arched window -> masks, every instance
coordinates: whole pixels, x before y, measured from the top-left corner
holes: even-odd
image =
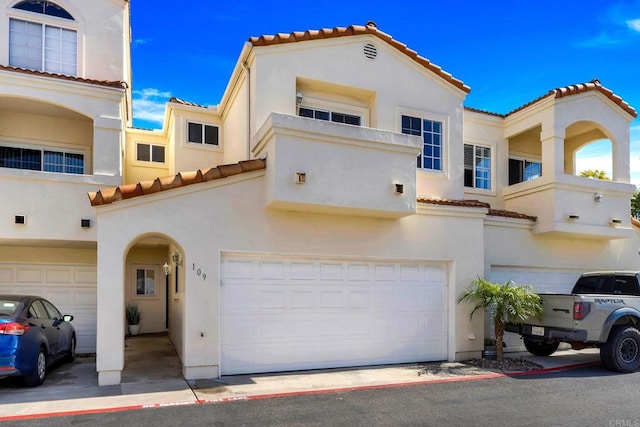
[[[75,76],[77,72],[77,33],[75,29],[62,27],[56,21],[56,25],[51,25],[40,21],[48,16],[74,21],[73,17],[64,9],[53,3],[46,1],[27,0],[17,3],[13,8],[18,10],[45,15],[40,19],[32,21],[27,18],[13,18],[9,19],[9,65],[17,67]]]
[[[15,5],[13,8],[32,12],[67,19],[74,20],[71,14],[61,7],[51,2],[45,1],[29,0],[25,0],[27,1],[22,1]]]

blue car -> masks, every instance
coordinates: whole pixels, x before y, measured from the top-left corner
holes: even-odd
[[[0,378],[12,376],[21,376],[26,386],[40,386],[44,381],[47,368],[58,361],[74,361],[76,348],[76,337],[74,328],[71,323],[73,316],[69,315],[62,315],[55,306],[45,299],[35,296],[13,295],[0,295]]]

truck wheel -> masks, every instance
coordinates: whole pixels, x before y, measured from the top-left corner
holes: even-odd
[[[537,356],[548,356],[554,353],[558,348],[560,342],[548,342],[550,341],[542,342],[538,342],[532,341],[526,338],[523,338],[524,344],[527,351]]]
[[[601,346],[600,353],[601,361],[606,368],[612,370],[625,373],[630,373],[636,371],[640,366],[640,331],[633,326],[622,325],[613,328],[606,343]]]

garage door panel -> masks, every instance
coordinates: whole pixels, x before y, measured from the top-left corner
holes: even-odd
[[[72,323],[76,331],[77,341],[77,352],[82,353],[95,353],[96,349],[97,293],[96,267],[87,265],[25,264],[0,264],[0,293],[37,295],[49,300],[64,314],[69,314],[74,316]]]
[[[310,259],[263,256],[223,256],[221,286],[221,370],[223,374],[247,373],[391,363],[398,363],[446,359],[447,351],[446,316],[446,268],[441,264]]]

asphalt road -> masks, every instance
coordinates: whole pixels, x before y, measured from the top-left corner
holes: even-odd
[[[133,411],[26,420],[1,424],[20,426],[165,426],[413,426],[569,426],[640,427],[640,372],[629,374],[612,373],[598,366],[548,374],[421,385],[379,389],[209,404],[170,407]]]

